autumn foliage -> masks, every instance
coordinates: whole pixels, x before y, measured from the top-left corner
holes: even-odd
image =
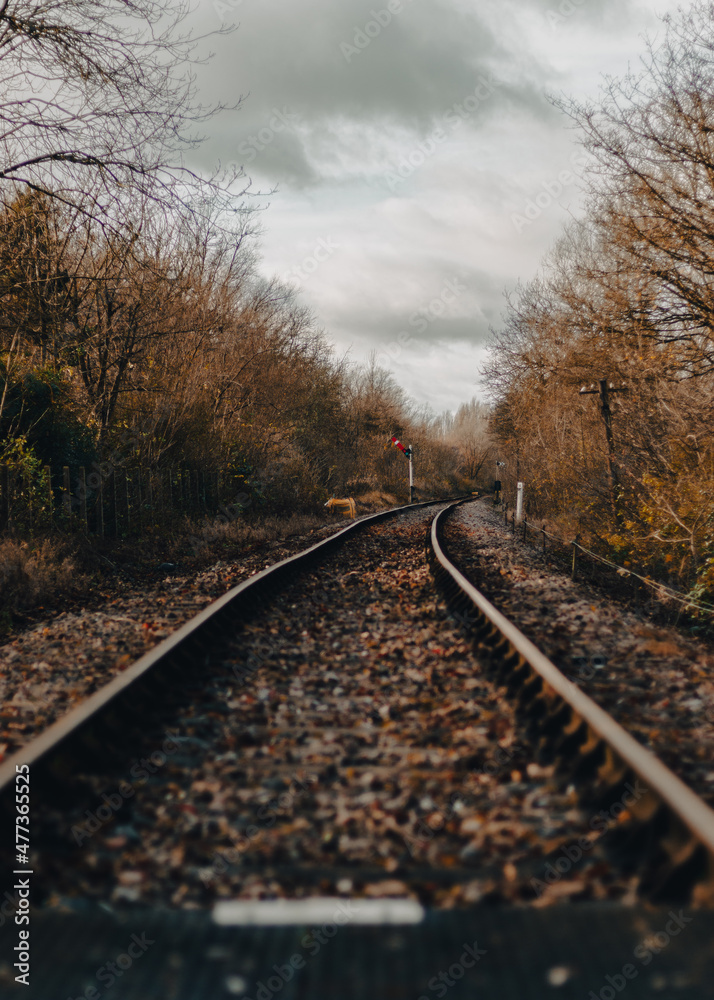
[[[512,297],[502,326],[494,332],[490,357],[484,370],[495,404],[493,427],[507,462],[510,489],[518,468],[534,515],[555,518],[569,538],[579,532],[591,543],[629,565],[639,565],[660,578],[693,588],[695,595],[714,593],[714,287],[714,5],[697,1],[690,10],[665,19],[665,38],[648,49],[639,72],[607,83],[597,103],[559,102],[578,129],[588,161],[586,215],[570,226],[548,256],[538,277]],[[606,379],[612,434],[609,445],[598,387]]]

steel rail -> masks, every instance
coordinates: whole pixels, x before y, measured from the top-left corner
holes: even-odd
[[[465,605],[473,610],[465,619],[475,632],[477,654],[489,661],[520,701],[524,713],[536,720],[534,732],[542,738],[541,750],[581,778],[589,776],[595,779],[595,795],[591,786],[589,797],[604,802],[618,794],[628,781],[639,779],[646,787],[643,795],[627,805],[627,812],[633,817],[637,835],[632,838],[636,850],[649,854],[650,870],[643,886],[643,894],[665,897],[700,886],[699,897],[714,899],[714,811],[667,767],[572,682],[483,595],[450,560],[444,549],[444,524],[451,512],[464,501],[458,501],[439,513],[431,523],[429,553],[432,569],[454,606]]]
[[[277,592],[299,571],[331,551],[353,534],[369,526],[411,511],[450,502],[457,498],[452,497],[393,508],[360,518],[322,541],[269,567],[243,581],[211,604],[104,686],[0,764],[0,814],[11,812],[15,804],[6,801],[14,792],[16,765],[29,764],[34,779],[37,768],[68,747],[76,752],[82,742],[95,753],[102,754],[102,744],[117,733],[120,740],[125,718],[140,711],[147,694],[144,686],[148,683],[155,692],[162,679],[173,682],[176,672],[194,668],[202,647],[250,612],[260,601]],[[67,767],[54,773],[67,772]]]

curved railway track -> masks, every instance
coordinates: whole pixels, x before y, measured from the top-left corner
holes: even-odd
[[[14,794],[15,765],[28,764],[37,779],[63,780],[78,752],[84,760],[88,752],[113,755],[112,733],[121,737],[126,721],[151,702],[155,690],[165,690],[166,675],[190,674],[201,649],[216,640],[239,621],[248,617],[302,571],[328,554],[347,539],[368,526],[389,520],[408,510],[425,509],[448,501],[430,501],[367,516],[355,521],[337,533],[299,553],[271,566],[242,582],[210,605],[122,673],[0,765],[0,809],[4,814],[15,806],[6,802],[7,794]]]
[[[448,557],[444,537],[449,514],[462,499],[443,507],[431,523],[427,538],[427,554],[434,576],[459,621],[473,638],[477,662],[487,665],[497,684],[507,687],[540,767],[555,764],[557,772],[576,786],[581,804],[590,809],[625,802],[627,810],[619,810],[604,842],[612,858],[626,872],[636,871],[639,892],[656,900],[711,900],[714,881],[714,811],[568,679],[473,587]],[[8,818],[13,814],[16,765],[30,765],[34,802],[43,799],[65,806],[79,786],[76,775],[89,771],[112,775],[123,767],[153,715],[171,718],[171,705],[186,699],[182,682],[195,692],[197,669],[210,662],[210,649],[276,600],[285,589],[367,529],[418,510],[427,511],[434,503],[397,509],[362,519],[308,550],[267,569],[233,589],[0,767],[0,794],[5,822],[4,846],[10,842]],[[422,869],[435,859],[417,851],[421,865],[405,866],[391,858],[386,871],[397,871],[410,883],[429,878]],[[260,677],[261,656],[244,652],[245,663],[231,674],[241,684]],[[386,751],[387,770],[398,771],[410,757],[403,744]],[[441,878],[448,882],[469,876],[451,861],[442,865]],[[444,817],[444,835],[454,812],[445,804],[435,811]],[[436,776],[439,764],[428,760],[428,753],[419,760]],[[414,846],[415,834],[406,828],[401,835]],[[378,727],[389,718],[389,711],[373,719]],[[383,766],[373,753],[370,771]],[[331,599],[324,592],[320,598],[323,611]],[[270,780],[264,769],[253,780]],[[463,775],[464,761],[459,757],[456,770]],[[354,719],[347,719],[343,729],[356,725]],[[467,720],[450,714],[462,727]],[[386,874],[379,861],[376,874]]]
[[[488,913],[492,950],[533,938],[532,970],[545,960],[534,945],[541,930],[555,942],[579,927],[568,961],[546,967],[530,993],[520,981],[518,996],[542,997],[543,981],[555,988],[572,981],[572,997],[609,967],[603,958],[588,971],[582,943],[590,933],[636,941],[646,925],[654,932],[660,911],[623,917],[635,891],[656,902],[711,904],[714,875],[714,812],[569,680],[479,593],[448,556],[448,519],[460,500],[410,506],[361,519],[325,541],[244,581],[0,767],[3,850],[13,843],[15,765],[29,764],[33,800],[33,895],[49,955],[59,929],[52,912],[80,913],[87,898],[106,907],[75,926],[91,937],[108,919],[117,941],[136,906],[181,910],[186,953],[202,926],[194,912],[213,907],[218,925],[247,925],[239,965],[212,996],[249,995],[257,952],[283,960],[258,933],[260,924],[319,924],[328,898],[355,909],[354,922],[425,926],[412,937],[361,937],[357,926],[344,939],[362,958],[344,956],[342,980],[314,980],[287,998],[341,995],[345,976],[372,984],[353,988],[354,997],[433,995],[425,985],[394,987],[384,957],[401,954],[400,983],[437,982],[426,974],[467,935],[482,902],[540,906],[541,888],[560,882],[579,906],[538,911],[538,925]],[[505,998],[506,971],[492,975],[483,966],[468,981]],[[201,965],[193,978],[187,965],[183,981],[205,983],[165,996],[203,998],[207,973]],[[681,940],[696,952],[709,925],[700,917],[699,929]],[[165,917],[146,917],[142,925],[165,935]],[[46,982],[56,983],[57,959],[45,959]],[[166,943],[168,967],[187,961]],[[145,1000],[156,995],[148,985],[125,996]],[[230,941],[211,932],[214,951]],[[434,579],[450,610],[434,597]],[[594,834],[593,815],[607,817]],[[709,974],[699,962],[697,985]]]
[[[507,685],[541,759],[554,762],[559,771],[576,781],[581,801],[593,805],[622,801],[627,789],[639,781],[646,793],[627,804],[632,821],[622,824],[610,843],[621,856],[642,865],[641,894],[655,898],[689,898],[696,885],[701,901],[714,899],[714,811],[673,773],[555,667],[553,663],[480,593],[448,557],[443,525],[452,507],[434,517],[430,533],[428,555],[435,575],[454,610],[475,637],[475,652],[480,661],[488,664],[498,682]]]

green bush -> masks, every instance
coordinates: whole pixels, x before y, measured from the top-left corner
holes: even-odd
[[[0,356],[0,397],[4,396],[0,420],[0,443],[23,439],[40,464],[50,464],[54,467],[71,466],[90,467],[97,458],[97,452],[92,431],[77,415],[70,385],[61,372],[35,366],[8,375],[7,362]]]
[[[11,502],[10,517],[13,531],[27,531],[48,529],[51,525],[53,508],[49,473],[23,436],[0,443],[0,465],[8,468]]]

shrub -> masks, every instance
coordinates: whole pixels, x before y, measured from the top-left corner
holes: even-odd
[[[6,538],[0,541],[0,620],[7,621],[11,613],[29,609],[54,597],[59,593],[70,593],[80,588],[84,583],[84,579],[77,571],[73,560],[65,554],[57,543],[47,540],[33,543]]]

